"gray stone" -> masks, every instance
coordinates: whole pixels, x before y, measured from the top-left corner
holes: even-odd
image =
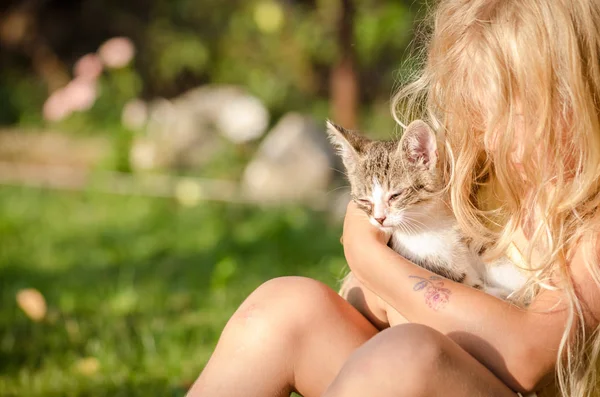
[[[241,143],[250,141],[260,138],[266,131],[269,121],[269,113],[262,102],[239,87],[231,86],[205,86],[188,92],[181,97],[191,110],[212,124],[218,132],[233,143]]]
[[[242,190],[249,199],[261,202],[303,201],[324,199],[330,182],[332,180],[335,155],[325,133],[325,126],[316,123],[311,118],[295,113],[287,113],[268,134],[260,146],[255,156],[245,170],[242,183]]]
[[[263,135],[268,125],[269,115],[264,105],[256,98],[240,88],[232,86],[214,86],[210,85],[191,90],[172,100],[157,99],[148,104],[148,115],[145,131],[136,135],[131,152],[131,164],[134,169],[196,169],[213,160],[227,144],[237,144],[256,139]]]

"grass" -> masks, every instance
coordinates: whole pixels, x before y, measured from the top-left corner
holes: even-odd
[[[268,278],[285,275],[302,275],[317,278],[333,286],[345,265],[339,239],[341,226],[320,213],[297,207],[273,210],[218,204],[204,204],[191,208],[183,207],[171,200],[113,196],[89,192],[69,193],[30,189],[1,187],[0,193],[0,396],[182,396],[204,366],[226,321],[246,295]],[[35,323],[17,306],[15,295],[24,288],[35,288],[45,296],[48,307],[46,319]]]

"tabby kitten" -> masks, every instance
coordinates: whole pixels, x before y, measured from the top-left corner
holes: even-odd
[[[351,187],[352,197],[359,207],[367,213],[372,224],[391,232],[390,247],[407,259],[420,266],[447,278],[477,288],[484,288],[483,265],[478,255],[466,244],[455,219],[442,194],[444,186],[439,168],[436,136],[425,122],[418,120],[410,124],[399,141],[377,141],[368,139],[356,132],[347,130],[332,123],[327,123],[328,136],[341,155]],[[505,297],[506,293],[494,289],[487,291],[495,295]]]

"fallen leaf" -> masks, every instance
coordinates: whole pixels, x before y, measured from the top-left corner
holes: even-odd
[[[81,359],[77,361],[76,366],[77,371],[84,375],[91,376],[98,372],[100,365],[99,361],[94,357],[87,357]]]
[[[30,319],[37,322],[41,321],[46,315],[47,311],[47,307],[46,302],[42,294],[38,290],[31,288],[25,289],[19,291],[16,296],[17,304]]]

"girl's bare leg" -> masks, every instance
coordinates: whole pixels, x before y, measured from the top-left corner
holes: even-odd
[[[366,343],[352,354],[326,392],[322,397],[444,397],[448,396],[459,397],[516,397],[516,393],[503,384],[496,376],[448,337],[429,327],[418,324],[404,324],[384,330]]]
[[[341,288],[341,295],[346,300],[374,325],[379,331],[389,327],[409,322],[403,316],[379,297],[361,284],[359,280],[354,277],[351,272],[345,278]]]
[[[231,318],[224,330],[216,348],[206,367],[188,393],[188,397],[221,397],[240,396],[251,397],[288,396],[294,389],[306,397],[320,396],[334,379],[352,352],[377,333],[377,329],[349,304],[328,287],[314,280],[297,277],[287,277],[272,280],[264,284],[251,294]]]

